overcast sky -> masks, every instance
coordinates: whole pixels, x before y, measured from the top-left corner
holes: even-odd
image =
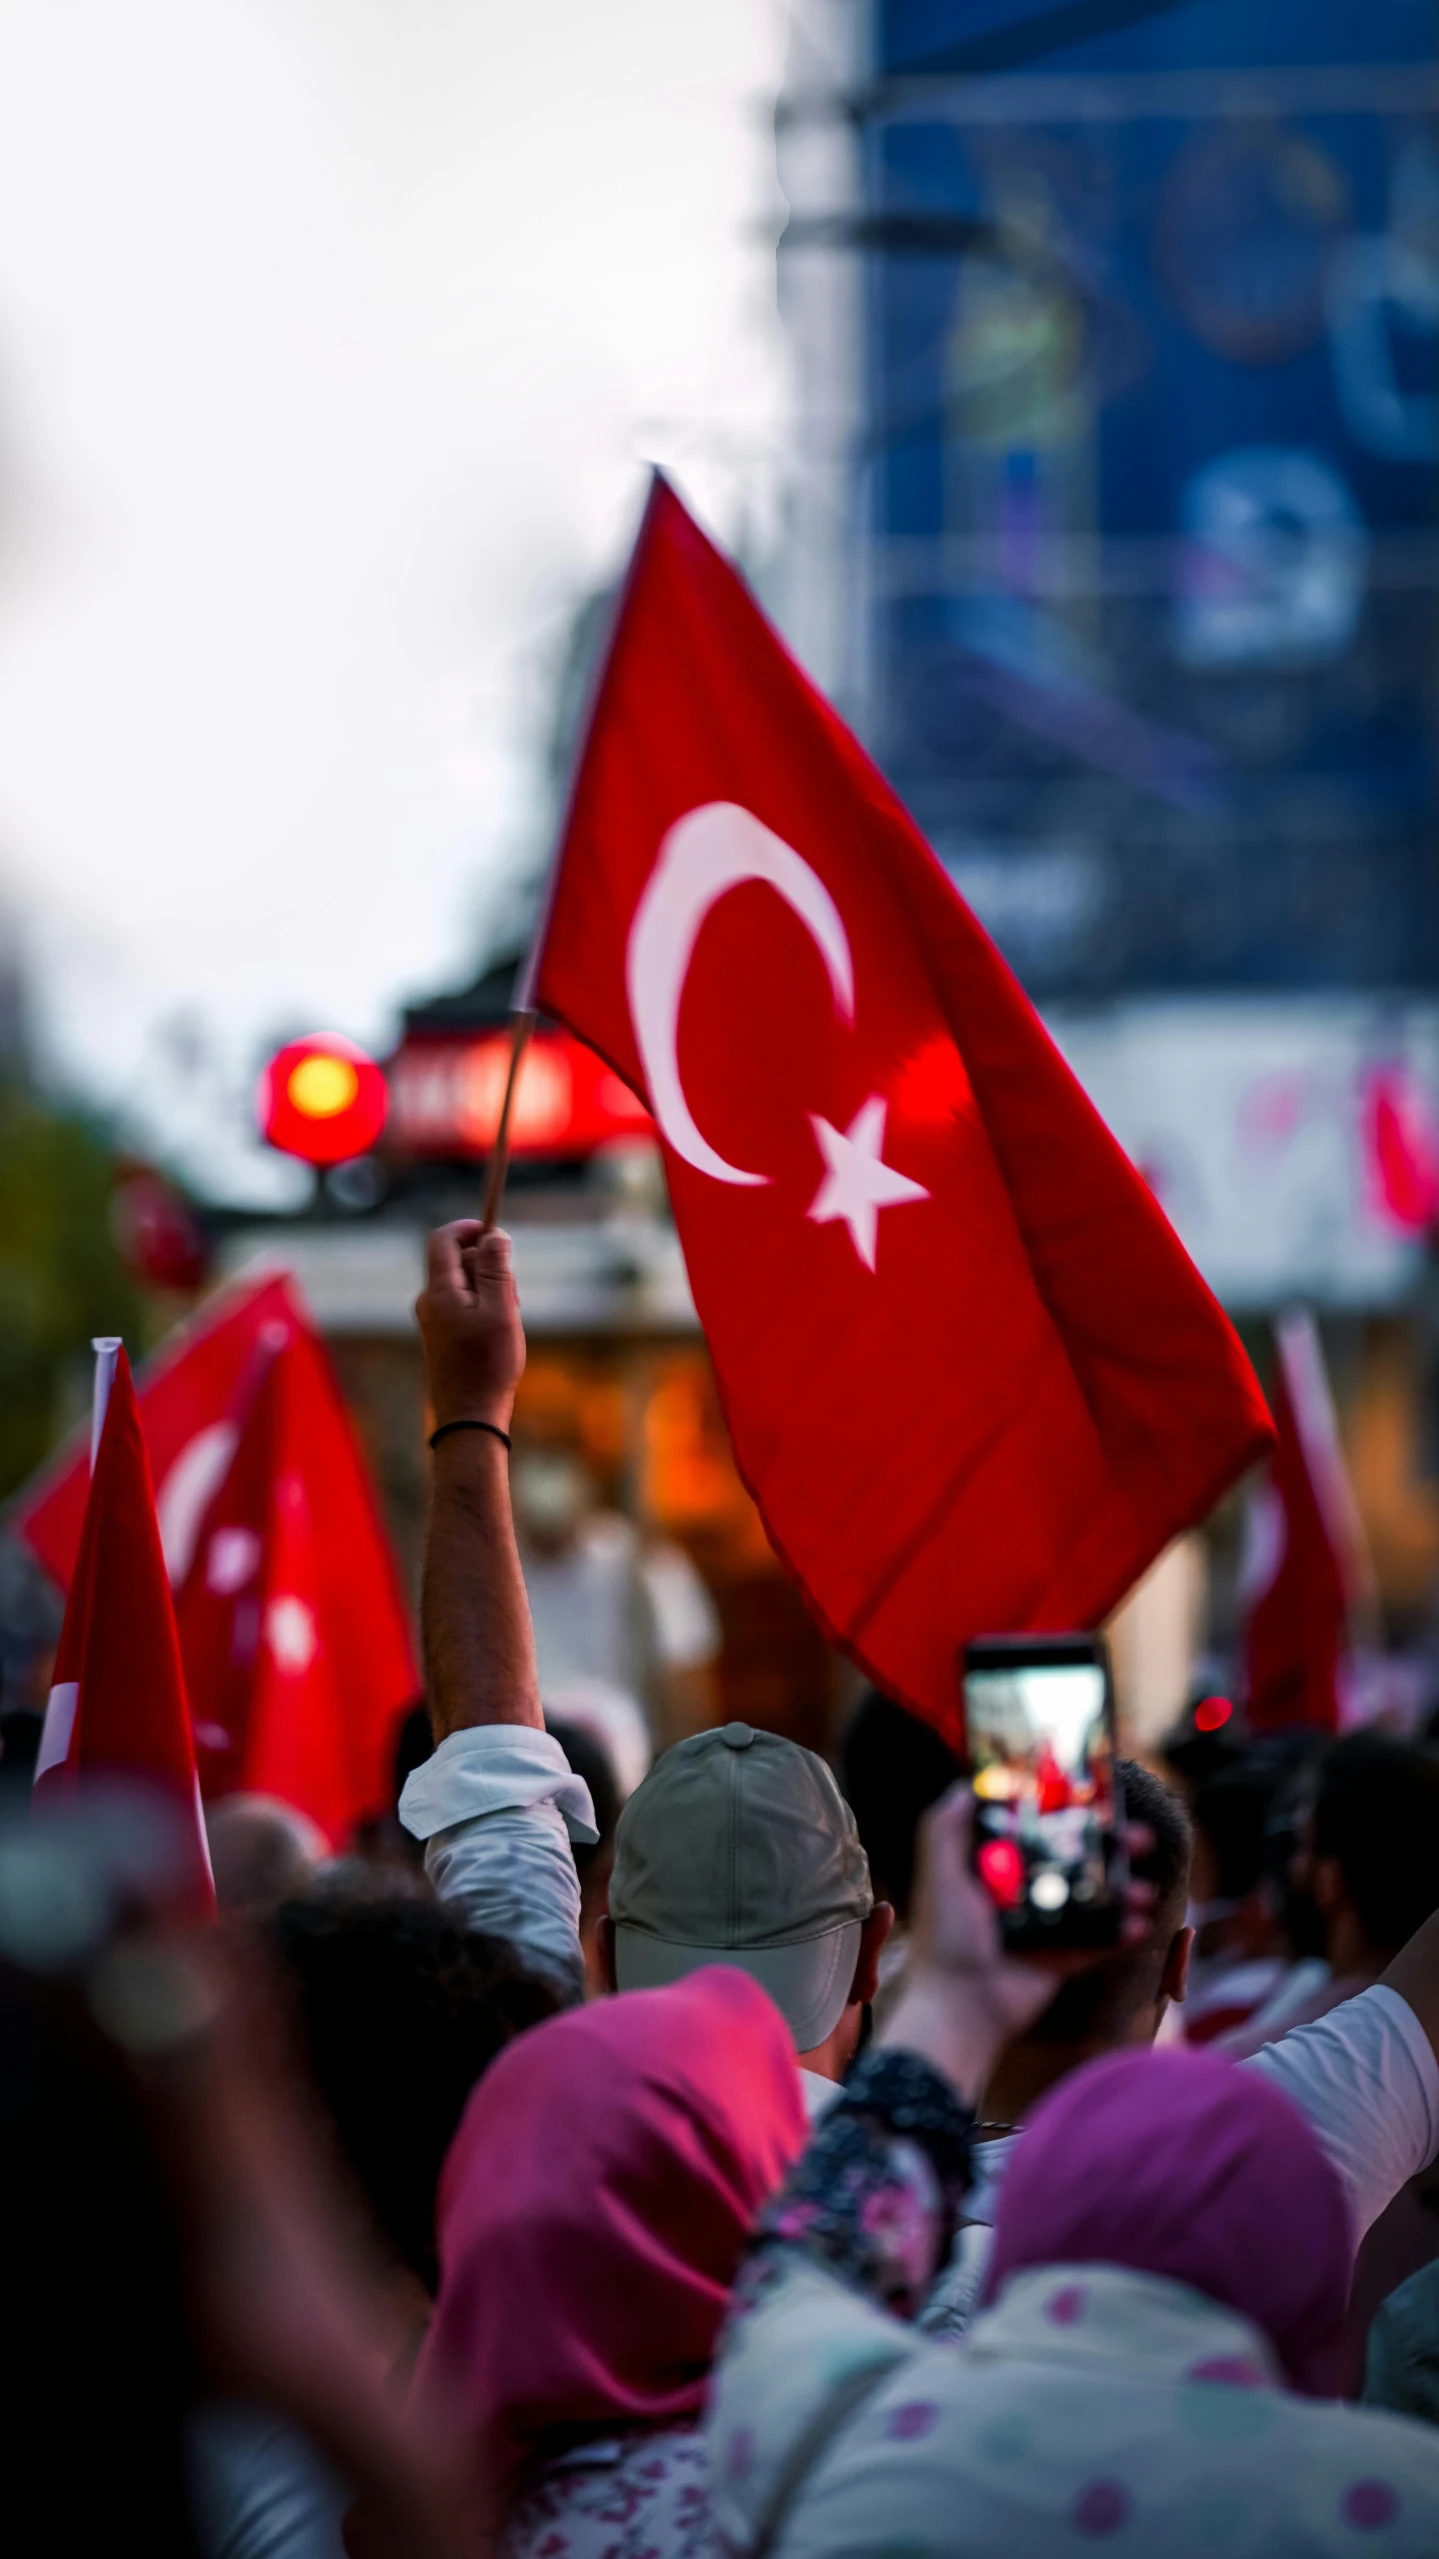
[[[533,761],[546,675],[573,599],[614,563],[638,503],[641,458],[667,459],[722,533],[770,502],[784,438],[785,372],[767,243],[781,212],[764,109],[783,67],[782,0],[7,0],[0,0],[0,872],[37,964],[46,1042],[72,1079],[154,1123],[229,1189],[246,1178],[223,1114],[271,1033],[330,1026],[382,1043],[397,1001],[470,973],[496,875],[534,840]]]

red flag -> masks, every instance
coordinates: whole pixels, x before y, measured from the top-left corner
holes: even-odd
[[[1362,1126],[1370,1201],[1388,1221],[1410,1232],[1427,1230],[1439,1219],[1439,1156],[1431,1120],[1417,1087],[1401,1066],[1375,1068],[1366,1079],[1362,1099]]]
[[[384,1801],[393,1716],[356,1717],[349,1705],[367,1696],[371,1669],[356,1659],[335,1606],[339,1591],[327,1585],[324,1542],[316,1533],[311,1496],[316,1445],[333,1433],[335,1415],[326,1409],[328,1380],[306,1333],[271,1325],[257,1347],[233,1462],[201,1527],[177,1608],[184,1658],[196,1706],[196,1744],[206,1798],[240,1788],[276,1795],[304,1810],[336,1843],[345,1840],[357,1816]],[[367,1596],[358,1588],[349,1593],[351,1607],[366,1617]],[[343,1655],[350,1688],[337,1679],[336,1651]]]
[[[238,1428],[231,1409],[265,1325],[278,1321],[288,1326],[300,1312],[291,1281],[281,1275],[226,1288],[190,1321],[177,1328],[141,1370],[137,1389],[171,1586],[178,1587],[188,1569],[199,1523],[234,1455]],[[42,1472],[19,1506],[13,1523],[59,1586],[67,1589],[75,1564],[89,1482],[87,1445],[78,1434]]]
[[[128,1359],[122,1347],[118,1355],[89,1489],[36,1768],[35,1789],[41,1799],[62,1794],[82,1776],[119,1776],[142,1781],[169,1796],[193,1825],[196,1898],[213,1911],[214,1898],[173,1606],[161,1548],[148,1463]]]
[[[1309,1315],[1291,1311],[1276,1327],[1276,1364],[1272,1403],[1279,1436],[1268,1475],[1251,1496],[1240,1594],[1250,1602],[1245,1636],[1249,1722],[1259,1732],[1300,1725],[1335,1730],[1340,1720],[1339,1688],[1347,1653],[1350,1608],[1368,1583],[1367,1557],[1343,1461],[1317,1333]]]
[[[826,1627],[886,1690],[953,1730],[959,1646],[975,1632],[1091,1625],[1270,1441],[1268,1414],[1241,1345],[1147,1189],[1094,1112],[1012,976],[866,755],[790,658],[742,582],[657,477],[636,549],[577,778],[530,993],[619,1071],[656,1116],[691,1284],[716,1365],[736,1454],[776,1547]]]
[[[394,1559],[332,1366],[292,1280],[282,1275],[232,1290],[162,1351],[139,1381],[140,1411],[158,1489],[157,1509],[171,1579],[179,1595],[180,1630],[205,1797],[240,1787],[282,1794],[338,1839],[388,1799],[395,1726],[420,1685]],[[301,1587],[274,1588],[275,1600],[295,1599],[312,1614],[315,1640],[310,1675],[286,1688],[287,1712],[316,1719],[278,1748],[274,1713],[276,1657],[258,1641],[244,1654],[246,1610],[259,1589],[211,1592],[220,1610],[199,1604],[217,1534],[243,1529],[256,1544],[256,1571],[269,1576],[288,1547],[272,1532],[281,1481],[294,1478],[289,1512],[302,1506],[306,1522]],[[77,1449],[44,1476],[15,1523],[53,1576],[64,1585],[73,1573],[85,1492],[85,1454]],[[239,1668],[225,1650],[236,1628],[250,1687],[236,1700]],[[291,1630],[290,1661],[297,1650],[297,1611],[281,1608],[272,1624]],[[263,1398],[264,1381],[277,1363],[285,1374]]]

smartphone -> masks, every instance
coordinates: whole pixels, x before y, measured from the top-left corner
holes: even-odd
[[[1115,1708],[1107,1648],[1096,1635],[993,1636],[968,1644],[963,1661],[963,1711],[976,1810],[976,1869],[999,1910],[1004,1942],[1015,1951],[1099,1948],[1118,1942],[1129,1871],[1123,1845],[1124,1810],[1115,1773]]]

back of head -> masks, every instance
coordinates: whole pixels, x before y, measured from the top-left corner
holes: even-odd
[[[1266,1872],[1269,1817],[1279,1783],[1279,1769],[1268,1761],[1245,1758],[1211,1777],[1196,1790],[1189,1812],[1203,1855],[1206,1877],[1195,1885],[1198,1896],[1238,1903],[1257,1887]]]
[[[222,1911],[237,1917],[254,1918],[269,1914],[283,1898],[303,1889],[310,1876],[329,1857],[328,1842],[308,1816],[279,1799],[261,1794],[239,1793],[225,1798],[206,1809],[206,1827],[218,1903]]]
[[[1132,1861],[1135,1877],[1154,1886],[1156,1897],[1152,1926],[1142,1945],[1119,1951],[1066,1983],[1028,2033],[1033,2042],[1091,2052],[1131,2040],[1136,2027],[1157,2007],[1162,1975],[1175,1932],[1183,1925],[1189,1890],[1193,1838],[1188,1815],[1176,1794],[1140,1764],[1120,1758],[1114,1765],[1128,1821],[1145,1825],[1154,1836],[1154,1849]]]
[[[1013,2274],[1048,2266],[1114,2265],[1181,2283],[1241,2314],[1266,2335],[1292,2387],[1325,2396],[1335,2389],[1352,2254],[1348,2209],[1341,2184],[1302,2114],[1263,2074],[1201,2052],[1173,2051],[1113,2053],[1068,2076],[1038,2106],[1005,2173],[985,2296],[993,2300]]]
[[[1357,1732],[1333,1744],[1320,1764],[1313,1814],[1312,1842],[1315,1859],[1334,1859],[1370,1951],[1381,1960],[1395,1953],[1439,1905],[1439,1759],[1431,1752],[1376,1733]]]
[[[845,1795],[853,1811],[876,1891],[893,1904],[901,1924],[907,1922],[914,1875],[916,1830],[920,1819],[963,1773],[960,1761],[930,1725],[873,1689],[866,1694],[846,1729],[841,1752],[841,1775]]]
[[[763,1993],[738,1970],[708,1969],[666,1988],[567,2012],[511,2046],[475,2093],[445,2167],[440,2202],[441,2287],[419,2380],[464,2415],[490,2477],[508,2490],[525,2461],[568,2431],[671,2421],[700,2407],[716,2335],[754,2218],[803,2146],[807,2125],[784,2023]]]
[[[476,2083],[515,2033],[555,2013],[555,1997],[523,1972],[507,1944],[470,1930],[441,1906],[408,1890],[378,1890],[371,1879],[348,1891],[322,1880],[282,1905],[271,1922],[271,1941],[294,1993],[294,2008],[313,2081],[337,2140],[382,2232],[399,2256],[431,2290],[437,2281],[434,2208],[442,2163]]]
[[[589,1791],[599,1838],[591,1843],[574,1843],[575,1862],[581,1876],[611,1852],[620,1809],[620,1794],[612,1761],[602,1742],[581,1724],[547,1713],[546,1730],[559,1744],[573,1773],[583,1780]]]
[[[849,2000],[863,1924],[874,1908],[866,1859],[852,1815],[824,1761],[787,1739],[733,1723],[682,1740],[663,1755],[625,1805],[617,1827],[610,1901],[619,1989],[658,1987],[713,1963],[737,1966],[761,1984],[784,2015],[798,2052],[811,2051],[831,2033]]]

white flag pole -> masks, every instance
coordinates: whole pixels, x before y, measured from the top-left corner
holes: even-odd
[[[90,1462],[92,1476],[96,1464],[110,1392],[122,1343],[121,1337],[93,1337],[91,1346],[96,1358],[92,1394],[92,1412]]]

